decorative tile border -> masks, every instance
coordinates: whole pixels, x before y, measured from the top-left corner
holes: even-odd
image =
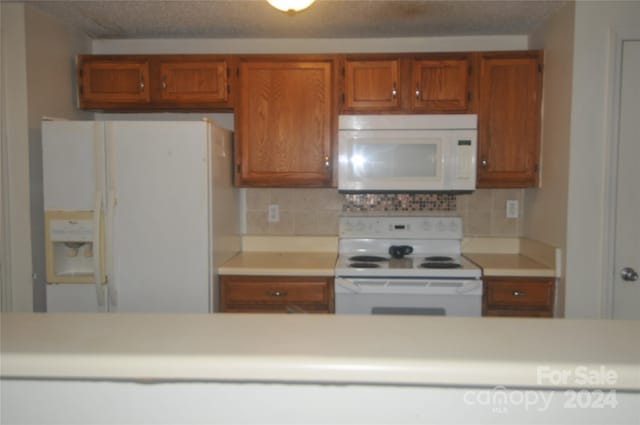
[[[392,194],[345,194],[345,201],[343,204],[343,212],[402,212],[425,211],[456,211],[456,194],[408,193],[394,193]]]

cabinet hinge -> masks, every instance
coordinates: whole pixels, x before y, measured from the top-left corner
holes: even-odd
[[[472,67],[470,64],[468,67],[468,75],[472,75]]]
[[[472,95],[470,91],[468,93],[468,100],[470,103],[472,99]]]
[[[543,64],[538,64],[538,72],[541,73],[543,72]]]
[[[241,165],[242,164],[238,163],[236,165],[236,173],[239,175],[241,175]]]
[[[82,95],[83,95],[83,86],[81,85],[79,85],[79,94]]]
[[[230,86],[231,85],[227,84],[227,94],[230,94],[231,91]]]
[[[230,76],[230,68],[228,67],[226,69],[226,73],[228,79]]]
[[[237,67],[236,72],[236,77],[239,77],[240,75],[240,71],[239,67]]]
[[[538,173],[539,171],[539,164],[535,164],[534,167],[534,172]]]
[[[345,103],[345,95],[343,92],[341,95],[341,101],[344,106]]]
[[[343,66],[341,69],[341,73],[342,77],[345,77],[346,73],[345,69]]]

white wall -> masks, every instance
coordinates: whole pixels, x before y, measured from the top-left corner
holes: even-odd
[[[414,38],[348,39],[170,39],[94,40],[92,52],[98,54],[149,53],[303,53],[388,52],[472,51],[489,50],[520,50],[527,49],[528,37],[521,35],[512,36],[477,36]]]
[[[43,188],[42,175],[41,122],[42,116],[49,116],[65,118],[91,119],[93,114],[86,112],[79,112],[75,106],[75,55],[80,52],[89,53],[91,49],[91,43],[88,38],[68,29],[45,13],[30,7],[26,7],[26,35],[27,71],[29,156],[31,223],[32,264],[34,276],[33,283],[34,311],[46,311],[44,240]]]
[[[3,309],[19,311],[32,311],[30,220],[29,215],[29,166],[27,113],[26,46],[25,12],[23,3],[1,3],[2,58],[1,93],[3,104],[3,116],[1,140],[3,153],[2,157],[3,217],[2,246],[2,305]]]
[[[569,159],[573,65],[575,3],[572,2],[563,7],[546,26],[532,36],[530,42],[531,49],[544,49],[544,70],[541,145],[541,177],[540,188],[525,190],[524,208],[525,212],[523,235],[528,238],[541,241],[561,249],[563,254],[561,270],[565,270],[566,250],[568,189],[569,177]],[[556,304],[558,316],[563,314],[565,299],[565,278],[564,273],[558,284]]]
[[[3,155],[3,192],[8,193],[2,205],[4,222],[3,243],[8,247],[3,252],[3,309],[18,311],[30,311],[34,309],[34,298],[36,311],[44,308],[44,266],[42,216],[42,187],[40,141],[40,120],[43,115],[66,118],[89,117],[93,114],[79,114],[74,107],[74,69],[73,58],[77,52],[90,52],[91,45],[89,39],[64,27],[52,18],[21,3],[8,3],[2,2],[2,90],[3,114],[2,143],[7,155]],[[33,271],[37,274],[35,294],[32,278]]]
[[[640,2],[626,2],[622,1],[596,2],[580,1],[576,3],[573,70],[570,159],[569,164],[569,186],[567,231],[566,287],[566,316],[574,318],[600,318],[605,316],[604,289],[612,276],[605,276],[604,264],[605,224],[607,205],[605,192],[607,185],[609,154],[611,148],[609,120],[612,68],[612,31],[636,29],[640,22]]]

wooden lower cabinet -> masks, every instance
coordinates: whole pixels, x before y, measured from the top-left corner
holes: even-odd
[[[483,316],[535,317],[553,317],[555,282],[554,278],[510,277],[484,277],[483,304]]]
[[[288,313],[334,313],[334,285],[333,277],[293,276],[252,276],[222,275],[220,279],[220,308],[222,312]]]

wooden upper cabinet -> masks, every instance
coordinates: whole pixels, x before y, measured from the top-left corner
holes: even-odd
[[[226,60],[202,60],[198,61],[178,60],[169,61],[164,60],[159,63],[161,81],[159,98],[164,101],[195,103],[211,103],[226,102],[228,98],[228,84],[227,80],[228,70]]]
[[[228,69],[229,57],[218,55],[78,55],[79,89],[79,108],[128,111],[139,110],[198,110],[202,111],[229,110],[232,106],[232,100]]]
[[[236,110],[235,130],[236,134],[236,184],[244,186],[329,186],[332,181],[332,143],[336,127],[335,98],[334,94],[335,64],[333,57],[326,56],[303,59],[299,57],[272,57],[240,58],[239,71],[240,92]]]
[[[344,68],[344,98],[342,108],[346,113],[370,112],[375,113],[469,113],[474,111],[474,105],[471,101],[474,81],[470,76],[473,64],[473,55],[469,53],[408,54],[350,55],[346,57]]]
[[[478,128],[478,165],[477,186],[484,188],[535,187],[538,182],[539,141],[542,76],[540,52],[536,51],[509,53],[480,53]]]
[[[470,75],[471,65],[469,57],[451,58],[417,59],[413,61],[412,66],[413,85],[412,110],[418,112],[468,112],[471,93],[471,80]]]
[[[345,90],[344,109],[369,110],[373,111],[380,110],[395,110],[400,108],[399,86],[400,82],[400,60],[346,60],[345,65]]]
[[[81,108],[101,108],[104,104],[108,107],[116,105],[143,105],[150,103],[149,65],[148,61],[143,59],[130,59],[124,60],[104,58],[96,59],[81,55],[79,65],[79,103]]]

